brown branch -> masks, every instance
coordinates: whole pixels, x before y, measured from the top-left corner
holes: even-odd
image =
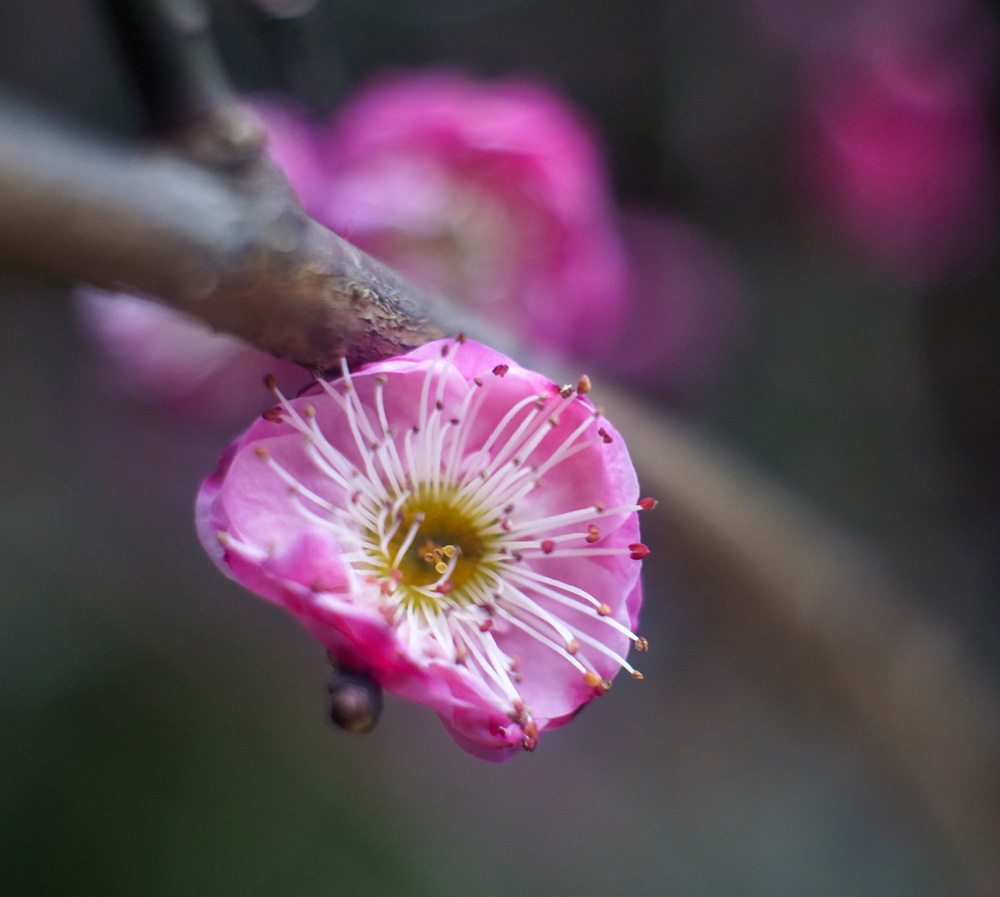
[[[356,362],[406,351],[433,338],[464,329],[472,335],[476,324],[456,307],[421,293],[389,269],[307,217],[280,172],[265,158],[253,157],[214,173],[173,155],[135,155],[74,135],[5,105],[0,111],[0,265],[37,275],[153,297],[203,319],[217,330],[233,333],[277,356],[325,370],[343,355]]]

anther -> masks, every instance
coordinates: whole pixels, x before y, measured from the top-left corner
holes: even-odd
[[[551,554],[555,547],[555,542],[551,540],[546,540],[541,543],[541,549],[544,554]]]
[[[607,678],[601,678],[598,688],[599,687],[602,693],[605,693],[611,689],[612,685],[612,681]]]
[[[628,547],[630,551],[630,559],[640,560],[646,558],[650,553],[650,549],[645,545],[641,543],[631,543]]]
[[[277,382],[275,376],[272,374],[267,374],[264,379],[264,383],[267,389],[271,391],[275,391],[277,387]]]
[[[303,413],[306,417],[310,418],[314,418],[316,414],[315,407],[311,405],[307,405],[303,407]]]
[[[509,370],[509,365],[505,364],[498,364],[492,369],[492,373],[497,376],[503,378]]]
[[[600,676],[595,672],[589,671],[584,674],[584,682],[591,687],[598,687],[602,681]]]
[[[643,674],[637,670],[633,670],[630,675],[633,679],[638,680],[643,680],[644,678]]]
[[[573,386],[568,384],[561,387],[559,391],[559,395],[563,398],[569,398],[573,393]]]
[[[612,609],[607,603],[603,603],[598,606],[597,611],[598,615],[603,616],[610,616],[612,613]]]
[[[226,546],[230,543],[230,538],[228,534],[219,530],[216,535],[217,540],[221,545]]]
[[[592,384],[590,378],[584,373],[579,380],[577,387],[577,392],[582,395],[587,393],[591,390]]]
[[[579,642],[575,639],[571,639],[566,645],[566,650],[569,655],[574,655],[578,652],[580,647]]]
[[[269,409],[262,414],[262,418],[272,423],[279,423],[283,422],[282,410],[279,405]]]
[[[586,537],[586,541],[591,544],[597,542],[601,537],[599,527],[593,523],[588,526],[588,532]]]
[[[260,460],[265,461],[269,459],[270,455],[269,450],[264,446],[257,446],[255,449],[255,453]]]
[[[435,404],[435,408],[439,411],[443,410],[444,409],[444,405],[443,401],[439,400],[436,400]]]
[[[383,374],[378,374],[376,377],[376,381],[379,385],[384,386],[388,381],[387,375]]]
[[[479,630],[484,633],[489,631],[494,625],[494,621],[491,617],[482,622],[479,626]]]
[[[467,340],[465,334],[460,332],[455,338],[456,343],[460,344],[464,344]]]
[[[638,637],[635,643],[635,647],[637,651],[644,652],[648,651],[649,646],[646,638],[642,637]]]
[[[604,427],[598,429],[598,434],[602,439],[605,444],[610,444],[613,440]]]
[[[450,346],[446,343],[441,346],[440,353],[442,357],[446,357],[450,350]]]
[[[657,506],[658,503],[656,499],[651,497],[648,497],[643,499],[638,502],[639,507],[644,510],[649,510]]]
[[[474,377],[473,381],[477,387],[482,387],[483,385],[483,380],[479,377]]]

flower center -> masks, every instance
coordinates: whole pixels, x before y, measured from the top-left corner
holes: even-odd
[[[480,527],[449,501],[428,499],[415,495],[410,497],[399,511],[398,525],[388,543],[388,549],[379,559],[380,575],[396,582],[394,593],[403,605],[435,612],[441,610],[441,598],[448,594],[450,603],[468,604],[473,602],[473,589],[465,589],[465,585],[474,583],[483,568],[483,558],[494,539],[483,537]]]

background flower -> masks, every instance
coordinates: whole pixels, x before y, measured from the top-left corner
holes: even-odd
[[[324,201],[316,216],[347,239],[417,280],[461,301],[535,345],[581,356],[602,347],[618,325],[626,295],[626,264],[616,222],[609,180],[595,136],[567,101],[539,84],[519,80],[481,81],[455,71],[405,72],[376,80],[341,107],[322,143],[328,174]]]

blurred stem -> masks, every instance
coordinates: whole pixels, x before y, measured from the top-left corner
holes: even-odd
[[[904,594],[881,562],[856,539],[826,520],[816,509],[682,422],[666,418],[627,396],[595,389],[626,439],[646,490],[661,500],[655,513],[670,536],[664,542],[674,568],[691,580],[708,631],[840,738],[873,750],[937,843],[957,880],[953,892],[995,897],[1000,882],[1000,695],[988,672],[976,668],[958,635]]]

